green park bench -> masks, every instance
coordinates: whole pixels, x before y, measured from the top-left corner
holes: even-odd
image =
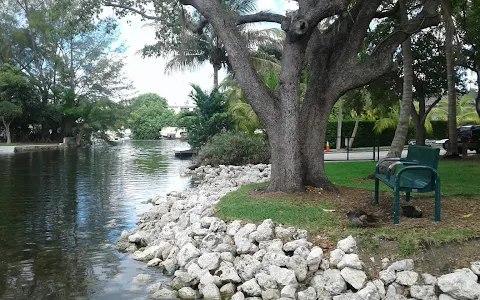
[[[400,192],[406,192],[406,201],[410,202],[410,193],[415,192],[420,193],[435,192],[435,221],[441,221],[440,192],[440,178],[437,171],[439,160],[439,149],[425,146],[408,145],[408,153],[406,158],[385,158],[380,160],[376,165],[375,178],[375,192],[374,199],[375,205],[378,205],[379,191],[379,182],[382,182],[394,190],[394,224],[399,224]],[[389,166],[385,174],[380,174],[380,164],[387,160],[396,161]]]

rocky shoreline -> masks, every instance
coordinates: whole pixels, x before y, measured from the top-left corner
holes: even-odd
[[[131,232],[123,232],[117,246],[120,251],[131,252],[134,259],[147,262],[148,266],[160,268],[168,275],[172,275],[171,286],[164,286],[160,283],[154,283],[147,287],[152,299],[205,299],[209,300],[232,299],[294,299],[305,300],[326,299],[341,300],[345,299],[360,300],[400,299],[443,300],[455,299],[480,300],[480,285],[477,280],[480,273],[480,262],[472,262],[471,267],[438,277],[415,272],[413,259],[391,262],[386,259],[382,261],[384,269],[374,278],[368,278],[363,270],[364,265],[356,253],[357,247],[355,239],[350,236],[338,242],[337,247],[327,255],[320,247],[315,246],[307,240],[307,231],[275,224],[269,219],[258,225],[237,220],[227,223],[213,216],[215,206],[225,194],[249,183],[268,181],[271,167],[267,165],[238,166],[202,167],[189,171],[187,175],[203,178],[197,188],[179,193],[173,192],[162,198],[152,199],[153,208],[142,215],[137,228]],[[149,276],[140,274],[134,280],[134,284],[145,284],[153,279]]]

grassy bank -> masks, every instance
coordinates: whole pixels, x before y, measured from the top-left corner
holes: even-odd
[[[338,239],[350,234],[361,237],[365,245],[375,250],[381,240],[396,240],[399,245],[399,252],[406,255],[413,253],[420,246],[436,245],[447,242],[460,241],[480,237],[480,189],[477,184],[480,173],[480,161],[441,161],[439,168],[442,184],[442,222],[438,223],[433,222],[434,208],[433,196],[426,194],[413,194],[413,204],[421,208],[424,215],[421,219],[411,219],[402,217],[399,225],[393,226],[393,199],[391,190],[381,184],[382,190],[379,206],[373,206],[374,180],[366,178],[374,171],[375,162],[352,162],[330,163],[325,165],[327,174],[339,189],[338,193],[330,193],[316,189],[310,189],[306,192],[293,195],[280,193],[265,193],[264,190],[268,183],[248,185],[226,195],[217,206],[219,216],[226,220],[243,219],[258,222],[269,218],[277,222],[307,229],[312,236],[320,236],[333,243]],[[351,226],[345,216],[346,211],[361,209],[373,214],[378,218],[377,226],[370,228],[356,228]]]

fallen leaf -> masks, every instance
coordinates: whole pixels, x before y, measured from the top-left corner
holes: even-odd
[[[472,216],[472,213],[464,215],[463,214],[462,218],[468,218]]]
[[[324,212],[334,212],[337,210],[331,209],[323,209]]]

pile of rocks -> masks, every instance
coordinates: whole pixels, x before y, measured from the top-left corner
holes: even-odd
[[[369,300],[414,298],[423,300],[438,299],[463,299],[480,300],[480,285],[477,277],[480,273],[480,262],[472,264],[471,269],[463,269],[437,278],[428,274],[419,274],[413,271],[413,260],[404,260],[391,263],[386,261],[384,269],[378,275],[378,279],[368,278],[363,269],[363,264],[356,253],[356,242],[352,236],[338,242],[337,247],[326,258],[322,249],[307,241],[307,231],[275,224],[270,220],[265,220],[259,225],[237,221],[227,223],[213,216],[214,206],[222,196],[244,184],[268,180],[270,171],[267,165],[232,167],[222,166],[218,168],[204,167],[195,170],[193,175],[205,178],[198,188],[180,193],[171,193],[167,197],[153,200],[154,207],[142,216],[137,229],[132,232],[123,232],[117,247],[121,250],[132,252],[134,259],[146,261],[149,266],[163,268],[167,274],[173,275],[170,287],[166,288],[159,283],[151,285],[148,289],[156,299],[235,299],[297,299],[301,300],[330,299],[338,300],[349,299]],[[145,281],[146,276],[140,276],[136,281]]]

